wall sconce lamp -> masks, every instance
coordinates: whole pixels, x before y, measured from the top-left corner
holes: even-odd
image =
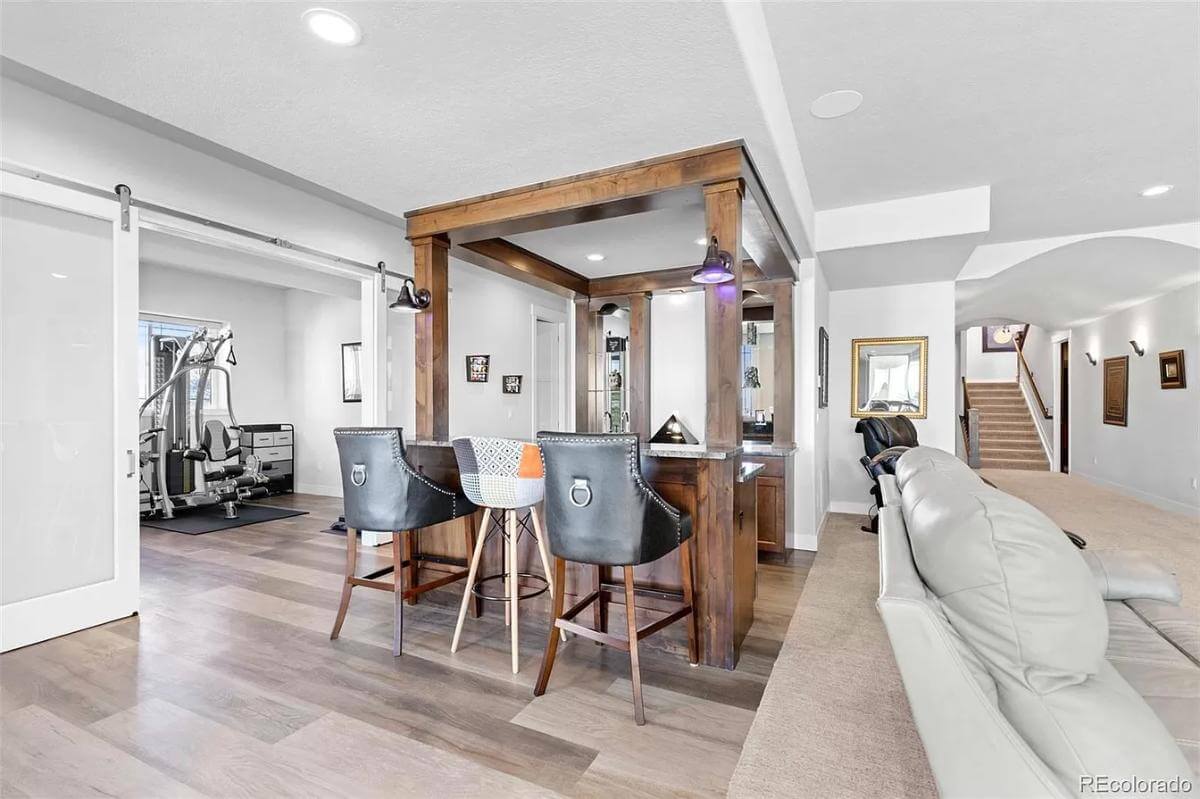
[[[1089,352],[1084,352],[1085,356],[1091,365],[1093,366],[1097,365],[1097,359]]]
[[[416,289],[414,281],[410,278],[405,278],[399,290],[397,299],[387,307],[392,310],[408,314],[417,314],[430,306],[432,298],[428,289]]]
[[[1136,340],[1130,340],[1129,342],[1132,348],[1136,354],[1140,357],[1144,356],[1146,350],[1138,344]]]
[[[728,251],[719,250],[717,237],[713,236],[710,240],[705,258],[702,264],[693,274],[691,278],[692,282],[704,284],[719,284],[735,280],[735,276],[732,271],[732,257]]]

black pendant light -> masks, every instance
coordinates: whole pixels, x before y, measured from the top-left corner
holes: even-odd
[[[408,314],[416,314],[428,308],[431,303],[431,293],[426,289],[417,289],[411,278],[405,278],[399,290],[397,299],[389,305],[389,309]]]
[[[717,237],[713,236],[710,241],[704,261],[691,277],[692,282],[703,284],[718,284],[736,280],[732,270],[732,256],[727,251],[719,250]]]

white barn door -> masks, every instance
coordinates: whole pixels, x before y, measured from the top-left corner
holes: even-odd
[[[130,209],[125,230],[118,200],[99,197],[8,173],[0,175],[0,633],[1,652],[134,614],[138,607],[139,576],[137,380],[135,369],[138,292],[137,209]]]

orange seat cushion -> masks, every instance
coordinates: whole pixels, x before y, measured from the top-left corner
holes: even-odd
[[[545,475],[539,447],[534,444],[525,444],[522,449],[521,457],[518,468],[517,476],[523,478],[541,478]]]

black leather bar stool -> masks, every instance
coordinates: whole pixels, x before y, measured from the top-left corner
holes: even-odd
[[[478,509],[463,494],[440,485],[422,475],[407,461],[401,428],[352,427],[334,429],[342,476],[347,548],[345,579],[331,640],[338,637],[347,612],[353,587],[359,586],[389,591],[394,594],[394,622],[393,655],[402,654],[403,600],[467,577],[467,570],[463,569],[426,583],[416,584],[419,555],[411,554],[408,559],[402,558],[402,539],[405,534],[413,535],[419,529],[473,514]],[[392,532],[393,564],[361,577],[356,575],[358,530]],[[474,550],[473,525],[464,524],[468,554]],[[409,573],[409,585],[404,589],[402,575],[406,566]],[[376,579],[389,573],[395,574],[391,582]]]
[[[553,621],[534,695],[539,696],[545,692],[559,644],[558,628],[629,652],[635,721],[639,725],[645,724],[638,655],[638,641],[676,621],[687,617],[689,660],[694,666],[698,661],[696,619],[693,611],[692,522],[690,516],[671,506],[645,482],[641,474],[639,441],[636,435],[538,433],[545,469],[545,518],[549,547],[555,558]],[[656,560],[679,548],[682,592],[643,591],[634,585],[634,566]],[[567,560],[597,566],[596,588],[564,613],[565,572]],[[637,628],[635,596],[640,593],[679,599],[679,608],[642,628]],[[606,593],[624,590],[628,636],[620,637],[608,634],[603,602]],[[573,619],[593,602],[598,603],[595,629],[577,623]],[[603,573],[611,566],[623,566],[623,586],[603,580]]]

